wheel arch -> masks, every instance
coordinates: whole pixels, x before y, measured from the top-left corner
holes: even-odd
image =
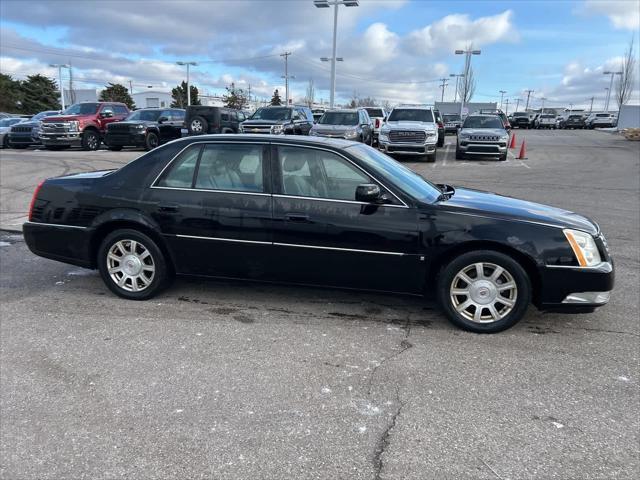
[[[540,296],[541,286],[541,280],[539,271],[536,263],[534,259],[528,255],[516,249],[498,242],[482,240],[472,240],[455,246],[447,250],[436,258],[429,266],[427,271],[426,286],[429,291],[434,290],[437,283],[438,276],[443,267],[456,257],[466,253],[481,250],[489,250],[508,255],[520,264],[527,274],[530,280],[532,289],[532,301],[534,305],[538,305]]]

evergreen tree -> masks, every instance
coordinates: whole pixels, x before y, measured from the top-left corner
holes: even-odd
[[[132,98],[129,93],[128,89],[123,85],[119,84],[109,83],[109,85],[102,90],[99,97],[100,101],[105,101],[118,102],[125,103],[129,109],[134,109],[134,102]]]
[[[17,113],[20,108],[22,100],[22,93],[20,82],[14,79],[9,75],[0,73],[0,111],[12,113]]]
[[[49,110],[58,110],[61,108],[58,88],[56,82],[42,75],[37,74],[28,76],[26,80],[20,83],[21,99],[21,103],[20,112],[27,114],[36,114],[42,111]]]
[[[236,109],[242,109],[248,104],[249,100],[244,90],[240,88],[236,88],[234,83],[230,84],[232,85],[226,87],[227,93],[222,97],[226,107]]]
[[[172,96],[173,100],[171,104],[171,108],[186,108],[188,99],[187,96],[187,86],[185,80],[181,84],[172,89]],[[191,105],[201,105],[201,102],[198,97],[198,89],[194,85],[190,85],[189,87],[191,99]]]
[[[275,106],[281,106],[282,104],[282,100],[279,93],[278,89],[275,89],[271,100],[270,105]]]

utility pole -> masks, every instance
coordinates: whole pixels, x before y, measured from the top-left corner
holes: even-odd
[[[191,100],[190,91],[189,78],[190,66],[195,66],[199,65],[197,63],[192,61],[186,62],[179,61],[175,64],[182,66],[186,66],[186,72],[187,74],[186,78],[187,100],[187,106],[191,106]]]
[[[542,104],[541,113],[542,114],[544,114],[544,103],[546,99],[547,101],[547,98],[543,97],[541,97]]]
[[[615,75],[621,75],[624,73],[621,71],[606,71],[602,73],[605,75],[611,75],[610,84],[608,90],[605,107],[605,110],[608,114],[609,108],[610,97],[611,93],[613,84],[613,80]]]
[[[443,83],[439,86],[442,88],[441,101],[442,103],[444,100],[444,96],[445,88],[448,84],[447,82],[446,84],[447,78],[440,78],[442,79],[438,79]]]
[[[450,74],[449,77],[454,77],[456,78],[456,82],[454,99],[454,103],[457,102],[457,98],[459,86],[459,81],[461,77],[464,77],[464,74]]]
[[[533,91],[535,90],[526,90],[527,94],[527,97],[525,111],[528,111],[529,102],[531,93],[535,92]]]
[[[593,95],[590,99],[590,108],[589,113],[591,113],[593,108],[594,97]]]
[[[508,92],[505,92],[507,91],[501,90],[498,92],[501,94],[501,98],[500,107],[502,110],[503,104],[504,94]]]
[[[507,97],[505,104],[506,102],[506,107],[505,114],[508,115],[509,101],[509,100]]]
[[[130,86],[129,90],[129,94],[132,95],[133,95],[133,93],[132,80],[129,80],[129,86]]]
[[[291,54],[291,52],[285,52],[279,55],[282,57],[284,57],[285,61],[285,75],[280,78],[285,78],[285,103],[288,107],[289,103],[289,78],[296,78],[294,77],[289,77],[288,72],[288,58]]]
[[[516,102],[516,107],[515,112],[517,112],[519,107],[519,104],[521,99],[519,98],[516,99],[517,104]]]
[[[68,70],[69,68],[69,96],[70,104],[71,104],[75,103],[76,99],[74,90],[73,79],[73,71],[71,61],[69,61],[68,66],[69,64]]]

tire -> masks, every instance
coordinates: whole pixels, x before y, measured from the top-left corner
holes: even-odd
[[[508,157],[508,153],[504,153],[504,154],[499,156],[499,161],[506,161]]]
[[[123,147],[121,146],[107,146],[107,149],[111,151],[121,151]]]
[[[159,144],[159,139],[158,134],[152,131],[148,132],[145,138],[145,148],[147,151],[152,150],[158,146]]]
[[[436,160],[436,154],[435,152],[432,154],[428,154],[424,157],[428,163],[434,163]]]
[[[458,160],[463,160],[465,159],[465,155],[457,148],[456,147],[455,159]]]
[[[208,133],[208,123],[206,119],[200,116],[194,116],[189,123],[188,128],[190,134],[199,135]]]
[[[465,330],[480,333],[495,333],[508,329],[520,321],[525,314],[531,300],[531,282],[522,266],[510,256],[492,250],[479,250],[462,254],[443,267],[438,276],[437,293],[439,303],[451,323]],[[483,279],[478,280],[476,264],[482,264]],[[499,269],[503,270],[494,281],[489,278]],[[472,282],[468,283],[463,280],[462,273]],[[509,284],[513,285],[500,291],[497,289]],[[500,303],[500,298],[504,299],[505,303]],[[478,315],[476,305],[480,306]],[[469,301],[469,306],[463,306]],[[489,309],[493,307],[494,313]]]
[[[99,271],[104,282],[109,289],[119,297],[134,300],[145,300],[154,296],[165,287],[170,277],[168,267],[162,251],[150,237],[134,229],[120,229],[112,232],[105,237],[98,250],[97,261]],[[110,268],[117,268],[123,264],[123,270],[109,272]],[[132,242],[136,242],[134,249],[135,255],[131,253]],[[112,257],[122,257],[123,261],[117,261]],[[153,271],[144,267],[153,267]],[[132,272],[136,275],[126,275]],[[140,258],[147,252],[147,256]],[[120,286],[118,280],[122,281]],[[127,268],[131,270],[123,271]]]
[[[445,134],[438,138],[437,147],[443,147],[445,142]]]
[[[9,148],[9,145],[8,136],[5,135],[5,136],[2,143],[2,147],[6,149],[7,148]]]
[[[98,133],[94,130],[86,130],[83,132],[81,145],[83,150],[88,151],[95,151],[99,149],[101,141]]]

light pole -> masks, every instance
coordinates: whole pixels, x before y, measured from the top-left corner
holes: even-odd
[[[506,103],[506,107],[505,114],[508,115],[509,101],[508,97],[505,102]]]
[[[544,114],[544,103],[546,99],[547,101],[547,98],[545,97],[541,97],[542,105],[541,110],[541,114]]]
[[[66,64],[50,64],[49,66],[54,68],[58,68],[58,77],[60,94],[61,100],[61,104],[62,110],[65,110],[64,87],[63,89],[62,78],[62,68],[65,68],[70,69],[70,66]]]
[[[502,110],[503,104],[504,94],[508,92],[505,92],[507,91],[501,90],[498,92],[501,94],[501,98],[500,107]]]
[[[605,93],[606,91],[605,100],[605,106],[604,111],[608,112],[608,104],[609,100],[610,88],[609,87],[605,87]]]
[[[330,103],[329,107],[333,109],[334,102],[333,104],[334,99],[335,85],[335,78],[334,76],[332,83],[332,87],[330,99]],[[319,59],[323,62],[330,62],[334,63],[332,59],[328,57],[322,57]],[[335,62],[343,62],[345,58],[341,57],[337,57],[336,59],[335,57]],[[333,73],[336,69],[332,69]]]
[[[611,91],[613,84],[613,80],[615,75],[622,75],[623,71],[606,71],[602,73],[605,75],[611,75],[609,89],[608,87],[608,92],[606,100],[605,109],[605,110],[608,114],[609,109],[609,106]]]
[[[468,49],[470,50],[455,50],[455,55],[465,55],[465,66],[464,75],[465,81],[468,81],[469,70],[470,66],[471,58],[472,55],[480,55],[482,50],[474,50]],[[466,88],[461,89],[461,98],[460,117],[462,118],[466,94],[467,94]]]
[[[519,104],[521,100],[520,98],[518,98],[513,100],[516,100],[516,107],[515,112],[517,112],[519,107]]]
[[[337,34],[338,12],[338,6],[343,5],[346,7],[355,7],[359,6],[359,0],[314,0],[315,7],[320,8],[329,8],[331,5],[334,6],[334,17],[333,40],[333,45],[331,61],[331,80],[330,103],[330,108],[334,108],[336,75],[336,61],[338,61],[336,56],[337,44]]]
[[[442,79],[438,79],[443,83],[440,86],[442,90],[441,97],[441,102],[444,102],[444,95],[445,87],[448,86],[447,79],[445,78],[440,78]]]
[[[455,89],[454,102],[458,101],[457,100],[458,91],[459,79],[462,77],[464,77],[464,74],[452,74],[448,75],[451,77],[455,77],[456,79],[456,85]]]
[[[191,102],[190,92],[189,79],[190,66],[195,66],[199,65],[197,63],[192,61],[186,62],[179,61],[175,63],[181,66],[185,66],[187,67],[186,72],[187,73],[186,78],[187,100],[187,106],[190,106]]]

